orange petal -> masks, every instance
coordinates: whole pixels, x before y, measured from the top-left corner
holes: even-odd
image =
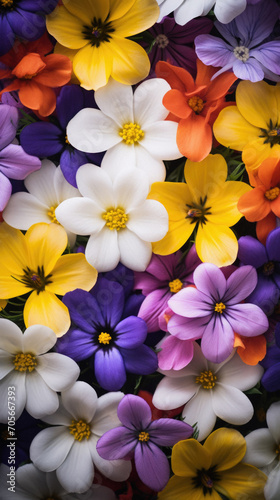
[[[274,213],[270,212],[265,218],[260,221],[257,222],[256,227],[256,231],[257,237],[261,243],[266,244],[266,239],[268,235],[272,230],[276,228],[276,217]]]
[[[194,81],[190,73],[183,68],[175,67],[168,63],[163,61],[159,61],[156,66],[156,74],[158,78],[162,78],[166,80],[172,88],[179,90],[183,92],[187,90],[191,91],[195,88]]]
[[[209,89],[207,93],[207,100],[215,100],[220,99],[220,98],[225,96],[232,85],[237,79],[233,72],[225,72],[213,80],[209,86]]]
[[[72,70],[72,64],[71,60],[67,57],[63,55],[57,54],[51,54],[45,58],[46,66],[44,70],[34,78],[36,82],[50,87],[59,87],[64,85],[70,81]]]
[[[186,97],[184,93],[176,89],[172,89],[164,95],[162,103],[171,113],[180,118],[188,118],[193,112],[193,111],[188,104]]]
[[[271,206],[270,201],[265,198],[264,194],[264,190],[258,187],[246,193],[241,196],[237,204],[238,209],[245,217],[248,221],[253,222],[261,220],[269,214],[271,210]]]
[[[177,133],[177,143],[180,153],[192,161],[197,162],[202,161],[210,153],[212,146],[212,130],[208,123],[206,123],[204,117],[197,115],[193,113],[190,117],[179,122]]]
[[[265,357],[266,353],[266,339],[264,335],[260,335],[255,337],[241,337],[243,346],[239,345],[237,348],[237,352],[244,363],[248,365],[257,365],[259,361],[260,361]]]
[[[30,53],[23,57],[17,66],[13,69],[12,74],[16,76],[17,78],[21,79],[25,78],[27,79],[32,76],[34,76],[41,72],[46,66],[45,62],[42,59],[39,54],[34,53]]]
[[[217,70],[213,67],[204,65],[201,60],[197,59],[197,75],[195,81],[195,85],[197,86],[210,84],[212,76],[213,76],[216,71]]]
[[[280,163],[279,158],[274,158],[273,157],[265,159],[258,169],[258,177],[260,181],[261,181],[265,188],[267,190],[273,187],[277,186],[280,181]]]
[[[31,109],[36,110],[40,113],[41,116],[48,116],[55,110],[56,106],[56,96],[54,90],[40,84],[39,84],[32,80],[29,80],[28,83],[24,83],[20,88],[19,93],[19,97],[23,105]]]

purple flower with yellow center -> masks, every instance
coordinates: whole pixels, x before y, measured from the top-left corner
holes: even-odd
[[[193,428],[185,422],[173,419],[163,418],[152,421],[152,415],[151,408],[145,400],[138,396],[128,394],[123,398],[119,404],[117,412],[119,419],[123,425],[107,431],[97,442],[97,451],[102,458],[109,460],[114,460],[121,458],[128,460],[134,457],[136,470],[141,481],[153,490],[158,491],[162,490],[166,485],[169,479],[170,471],[168,459],[159,446],[172,446],[179,441],[190,438],[193,433]]]
[[[156,353],[144,343],[147,335],[147,327],[144,320],[132,315],[126,316],[125,292],[123,286],[100,276],[94,288],[89,294],[79,289],[65,295],[63,301],[69,310],[73,325],[63,339],[56,344],[58,352],[65,354],[77,361],[90,358],[94,365],[95,376],[101,387],[109,391],[119,390],[126,381],[126,372],[144,375],[150,374],[157,370],[158,365]]]
[[[168,329],[171,334],[182,340],[193,340],[201,338],[201,349],[207,360],[217,363],[224,361],[232,352],[234,345],[234,333],[247,337],[255,337],[265,332],[268,328],[268,319],[262,310],[255,304],[241,302],[254,290],[257,283],[257,271],[251,266],[243,266],[235,271],[226,279],[221,269],[211,263],[203,263],[196,268],[193,275],[193,280],[196,288],[192,287],[186,287],[173,296],[167,303],[174,313],[168,323]]]

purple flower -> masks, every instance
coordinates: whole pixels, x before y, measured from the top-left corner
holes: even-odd
[[[77,361],[90,358],[94,365],[95,376],[101,387],[109,391],[119,390],[126,381],[126,372],[144,375],[153,373],[158,367],[156,354],[153,350],[144,344],[147,334],[146,323],[142,319],[131,315],[125,316],[125,295],[124,288],[118,283],[99,276],[96,284],[90,293],[79,289],[66,294],[63,299],[64,304],[68,307],[73,324],[68,333],[58,340],[56,348],[60,352]]]
[[[88,163],[100,164],[103,154],[98,153],[96,154],[84,153],[74,148],[68,141],[66,133],[66,128],[68,123],[79,111],[85,107],[96,107],[93,91],[87,91],[76,85],[70,85],[62,88],[57,100],[56,113],[57,111],[57,119],[56,123],[50,122],[38,122],[27,125],[22,131],[20,135],[20,143],[26,152],[33,155],[42,157],[49,157],[60,153],[60,166],[64,176],[69,183],[77,188],[76,179],[76,172],[81,165]]]
[[[192,287],[184,288],[170,299],[168,304],[175,314],[169,319],[168,328],[171,333],[182,340],[193,340],[201,338],[201,346],[204,356],[209,360],[215,363],[223,362],[231,353],[234,345],[234,333],[247,337],[253,337],[264,333],[268,327],[268,319],[261,309],[254,304],[241,303],[255,288],[257,281],[257,272],[252,266],[244,266],[235,271],[226,279],[221,269],[212,264],[204,263],[196,268],[193,277],[196,288]]]
[[[139,311],[138,316],[145,320],[148,328],[148,332],[153,332],[159,329],[158,319],[167,307],[168,300],[183,287],[193,283],[192,275],[194,270],[201,261],[198,259],[194,244],[185,259],[180,251],[167,256],[162,256],[153,254],[152,258],[145,272],[139,272],[135,273],[135,289],[141,289],[143,293],[146,297],[141,306]]]
[[[172,446],[179,441],[191,437],[193,430],[191,426],[182,421],[165,418],[152,421],[152,415],[151,410],[147,402],[140,397],[129,394],[124,397],[119,404],[118,409],[118,418],[122,422],[123,426],[112,429],[106,432],[97,442],[97,451],[102,458],[109,460],[115,460],[120,458],[129,459],[134,457],[136,470],[141,481],[153,490],[158,491],[162,490],[169,480],[170,470],[168,460],[166,456],[158,446]]]
[[[239,246],[238,257],[243,265],[253,265],[257,270],[258,280],[257,285],[253,292],[247,297],[246,301],[256,304],[268,315],[272,313],[280,297],[280,257],[279,253],[280,241],[280,228],[277,228],[270,232],[267,238],[265,246],[256,239],[250,236],[241,237],[238,242]]]
[[[266,355],[264,359],[260,363],[265,370],[265,372],[261,380],[263,387],[269,392],[280,391],[280,323],[278,323],[275,330],[275,338],[276,344],[268,347]]]
[[[21,146],[10,143],[15,139],[18,122],[18,112],[16,108],[12,106],[1,104],[0,107],[0,211],[3,211],[9,200],[12,192],[12,185],[9,179],[24,179],[32,172],[39,169],[41,165],[41,161],[37,157],[31,156],[25,152]]]
[[[218,21],[214,23],[216,28],[226,41],[211,35],[199,35],[195,40],[195,49],[198,57],[204,64],[222,68],[214,74],[213,78],[226,71],[231,69],[238,78],[255,82],[263,80],[264,77],[274,81],[279,81],[280,65],[280,40],[268,41],[264,42],[272,32],[280,11],[279,7],[274,0],[261,0],[259,3],[248,5],[245,11],[228,24],[223,24]]]

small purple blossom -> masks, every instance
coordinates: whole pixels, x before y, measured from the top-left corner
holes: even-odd
[[[266,355],[264,359],[260,363],[265,370],[265,372],[261,380],[263,387],[269,392],[280,391],[280,323],[277,323],[275,331],[275,344],[268,347]]]
[[[253,337],[264,333],[268,327],[268,319],[261,309],[257,305],[242,302],[254,289],[257,283],[257,272],[252,266],[244,266],[235,271],[226,279],[221,269],[211,263],[203,263],[195,269],[193,277],[196,288],[190,286],[181,290],[169,300],[168,305],[175,314],[169,319],[168,328],[170,333],[182,340],[193,340],[201,338],[201,346],[204,356],[209,360],[215,363],[219,363],[225,360],[232,352],[234,345],[234,333],[247,337]]]
[[[106,432],[97,442],[97,451],[102,458],[109,460],[115,460],[120,458],[127,459],[131,459],[134,457],[136,470],[142,482],[155,491],[160,491],[165,487],[169,479],[170,471],[168,459],[159,446],[172,446],[181,440],[187,439],[193,435],[193,428],[185,422],[167,418],[163,418],[152,421],[152,412],[147,402],[139,396],[128,394],[120,401],[117,412],[119,420],[122,422],[123,426],[117,427]]]

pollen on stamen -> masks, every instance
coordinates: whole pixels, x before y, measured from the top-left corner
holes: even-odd
[[[57,205],[55,206],[51,206],[47,212],[47,214],[53,224],[54,223],[59,224],[59,223],[56,217],[55,212],[55,211],[57,207]]]
[[[176,293],[182,289],[183,285],[182,281],[180,279],[176,279],[174,280],[169,282],[169,288],[171,293]]]
[[[79,441],[79,442],[83,440],[83,439],[87,439],[88,440],[91,434],[91,432],[90,425],[81,419],[79,420],[72,420],[71,424],[68,428],[71,434],[74,436],[75,440]]]
[[[221,315],[226,308],[226,305],[224,303],[220,302],[221,303],[216,303],[214,311],[220,313]]]
[[[208,390],[213,388],[214,387],[216,383],[217,377],[211,370],[206,370],[202,372],[201,372],[199,376],[196,377],[195,381],[196,383],[200,383],[203,388],[204,389]]]
[[[126,223],[128,220],[128,216],[125,212],[123,208],[119,207],[115,208],[111,208],[107,210],[107,212],[102,215],[102,217],[106,222],[106,226],[111,230],[116,230],[118,231],[125,228],[126,227]]]
[[[148,433],[144,431],[143,431],[139,433],[138,438],[139,441],[146,442],[150,439],[149,437],[149,433]]]
[[[98,337],[98,342],[102,344],[110,344],[110,342],[112,339],[111,335],[106,332],[101,332],[99,336]]]
[[[119,134],[122,138],[124,142],[128,145],[136,144],[141,141],[144,137],[144,132],[141,128],[139,124],[130,122],[123,125],[123,127],[119,132]]]
[[[13,360],[14,368],[16,371],[23,372],[27,372],[25,371],[31,372],[34,370],[37,365],[36,356],[32,353],[17,353]]]

